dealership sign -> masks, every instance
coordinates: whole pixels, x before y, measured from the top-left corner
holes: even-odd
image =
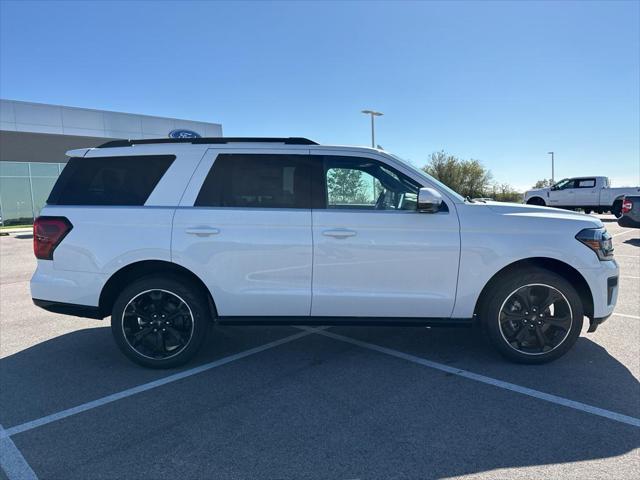
[[[202,136],[201,135],[194,131],[185,129],[177,129],[170,131],[168,136],[171,138],[177,138],[175,139],[186,138],[199,138]]]

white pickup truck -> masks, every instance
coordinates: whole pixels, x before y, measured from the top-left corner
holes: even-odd
[[[609,178],[602,176],[593,176],[589,177],[578,177],[564,179],[549,187],[525,191],[524,202],[532,205],[547,206],[573,210],[581,208],[587,213],[594,211],[598,213],[609,211],[617,217],[621,216],[622,200],[625,195],[637,195],[640,191],[640,187],[633,187],[611,188]]]

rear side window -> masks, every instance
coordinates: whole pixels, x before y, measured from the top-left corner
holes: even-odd
[[[578,188],[591,188],[595,187],[595,179],[582,179],[578,180]]]
[[[216,159],[204,182],[194,206],[209,207],[283,208],[292,208],[307,209],[311,208],[311,170],[310,161],[307,155],[247,154],[220,154]]]
[[[71,158],[58,179],[47,201],[48,205],[95,205],[138,206],[143,205],[157,184],[175,159],[174,155],[154,155],[152,156],[127,156],[109,157]]]

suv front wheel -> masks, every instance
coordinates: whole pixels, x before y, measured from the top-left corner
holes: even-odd
[[[549,362],[565,354],[575,343],[582,329],[584,312],[582,302],[575,288],[563,277],[553,272],[537,268],[527,268],[526,270],[514,271],[505,275],[490,287],[479,313],[486,331],[493,345],[506,357],[516,362],[534,364]]]
[[[112,333],[119,348],[128,358],[141,365],[153,368],[170,368],[180,366],[194,357],[205,339],[209,313],[207,300],[203,293],[189,281],[180,281],[160,276],[148,276],[135,281],[124,289],[114,303],[111,319]]]

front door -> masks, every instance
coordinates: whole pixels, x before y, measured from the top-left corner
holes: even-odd
[[[311,235],[311,177],[308,149],[298,154],[271,153],[267,154],[212,152],[204,159],[190,183],[180,208],[176,210],[173,224],[172,260],[197,274],[210,289],[220,316],[306,316],[310,315],[311,297],[312,240]]]
[[[432,214],[416,212],[417,192],[421,185],[382,163],[367,157],[311,155],[323,163],[321,183],[324,197],[324,208],[313,209],[313,237],[314,245],[312,316],[395,317],[445,318],[450,316],[454,306],[460,248],[459,225],[454,204],[444,204],[440,212]]]
[[[549,191],[548,206],[555,206],[559,207],[576,205],[575,196],[575,179],[564,179],[559,182]]]

